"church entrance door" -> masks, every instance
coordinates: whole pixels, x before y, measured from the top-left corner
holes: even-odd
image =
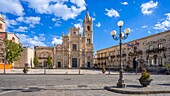
[[[72,67],[77,67],[77,58],[72,58]]]

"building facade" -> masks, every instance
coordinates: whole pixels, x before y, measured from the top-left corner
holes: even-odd
[[[34,67],[34,62],[33,64],[34,56],[34,49],[27,47],[23,47],[24,50],[21,52],[21,56],[18,58],[20,59],[14,62],[14,66],[12,67],[17,68],[22,68],[26,66],[32,68]]]
[[[5,20],[1,14],[0,15],[0,66],[2,69],[1,65],[2,67],[5,61],[5,53],[6,55],[5,48],[4,39],[12,40],[14,42],[18,44],[20,44],[19,38],[13,33],[9,32],[5,32]]]
[[[62,44],[55,45],[52,47],[35,46],[34,48],[35,50],[35,56],[38,57],[39,65],[40,66],[44,66],[46,62],[46,58],[49,56],[51,57],[53,65],[53,68],[80,68],[78,67],[84,68],[88,68],[93,67],[93,51],[94,53],[93,44],[93,26],[92,19],[90,16],[88,10],[84,19],[83,30],[83,34],[80,33],[80,28],[78,28],[74,27],[69,29],[69,33],[66,35],[63,34],[62,36],[62,40],[63,40]]]
[[[163,66],[167,64],[170,64],[170,31],[165,31],[167,32],[163,32],[153,35],[139,39],[135,40],[122,44],[122,63],[124,67],[129,67],[134,68],[138,67],[155,66]],[[96,60],[97,60],[95,64],[96,67],[101,68],[104,66],[109,67],[117,67],[117,69],[120,65],[119,60],[120,56],[119,49],[119,45],[116,45],[114,46],[100,50],[97,51],[97,55]]]

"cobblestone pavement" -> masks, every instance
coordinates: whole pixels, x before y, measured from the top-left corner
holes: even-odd
[[[116,85],[118,77],[118,75],[112,75],[96,74],[92,74],[90,75],[0,75],[0,96],[170,96],[170,94],[148,94],[143,95],[137,94],[139,95],[127,94],[121,94],[112,92],[105,90],[104,91],[104,86],[107,86]],[[165,86],[169,86],[170,88],[170,76],[166,75],[152,75],[151,78],[155,80],[150,85],[151,89],[154,84],[160,84],[160,86],[164,86],[164,84],[166,84]],[[130,75],[126,74],[125,76],[124,74],[125,82],[128,85],[140,85],[137,79],[141,76],[139,75],[133,75],[135,74]]]

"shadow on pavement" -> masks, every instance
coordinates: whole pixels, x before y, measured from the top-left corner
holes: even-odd
[[[168,84],[165,83],[163,84],[159,84],[157,85],[166,86],[170,86],[170,83],[166,83]]]
[[[44,88],[32,87],[28,87],[30,88],[25,88],[11,89],[13,88],[9,89],[1,89],[1,91],[15,91],[28,92],[35,92],[45,90],[54,90],[58,91],[69,90],[70,91],[79,90],[83,91],[84,89],[84,91],[87,90],[105,90],[102,88],[96,88],[92,89],[82,88],[72,88],[74,89],[65,88],[57,89],[59,88],[55,89],[56,88],[48,89]],[[84,86],[78,86],[81,87],[86,87]]]
[[[28,92],[32,92],[44,90],[43,88],[33,87],[28,87],[30,88],[25,88],[13,89],[2,89],[2,91],[15,91]]]
[[[127,87],[139,88],[143,88],[143,86],[137,85],[127,85]]]

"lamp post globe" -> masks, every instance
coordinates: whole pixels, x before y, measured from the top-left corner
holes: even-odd
[[[116,31],[114,29],[112,32],[111,30],[111,35],[114,36],[116,35]]]
[[[118,21],[117,25],[120,27],[121,25],[122,27],[124,23],[121,19],[121,21]]]
[[[127,36],[130,32],[131,31],[130,28],[126,28],[124,31],[124,32]]]

